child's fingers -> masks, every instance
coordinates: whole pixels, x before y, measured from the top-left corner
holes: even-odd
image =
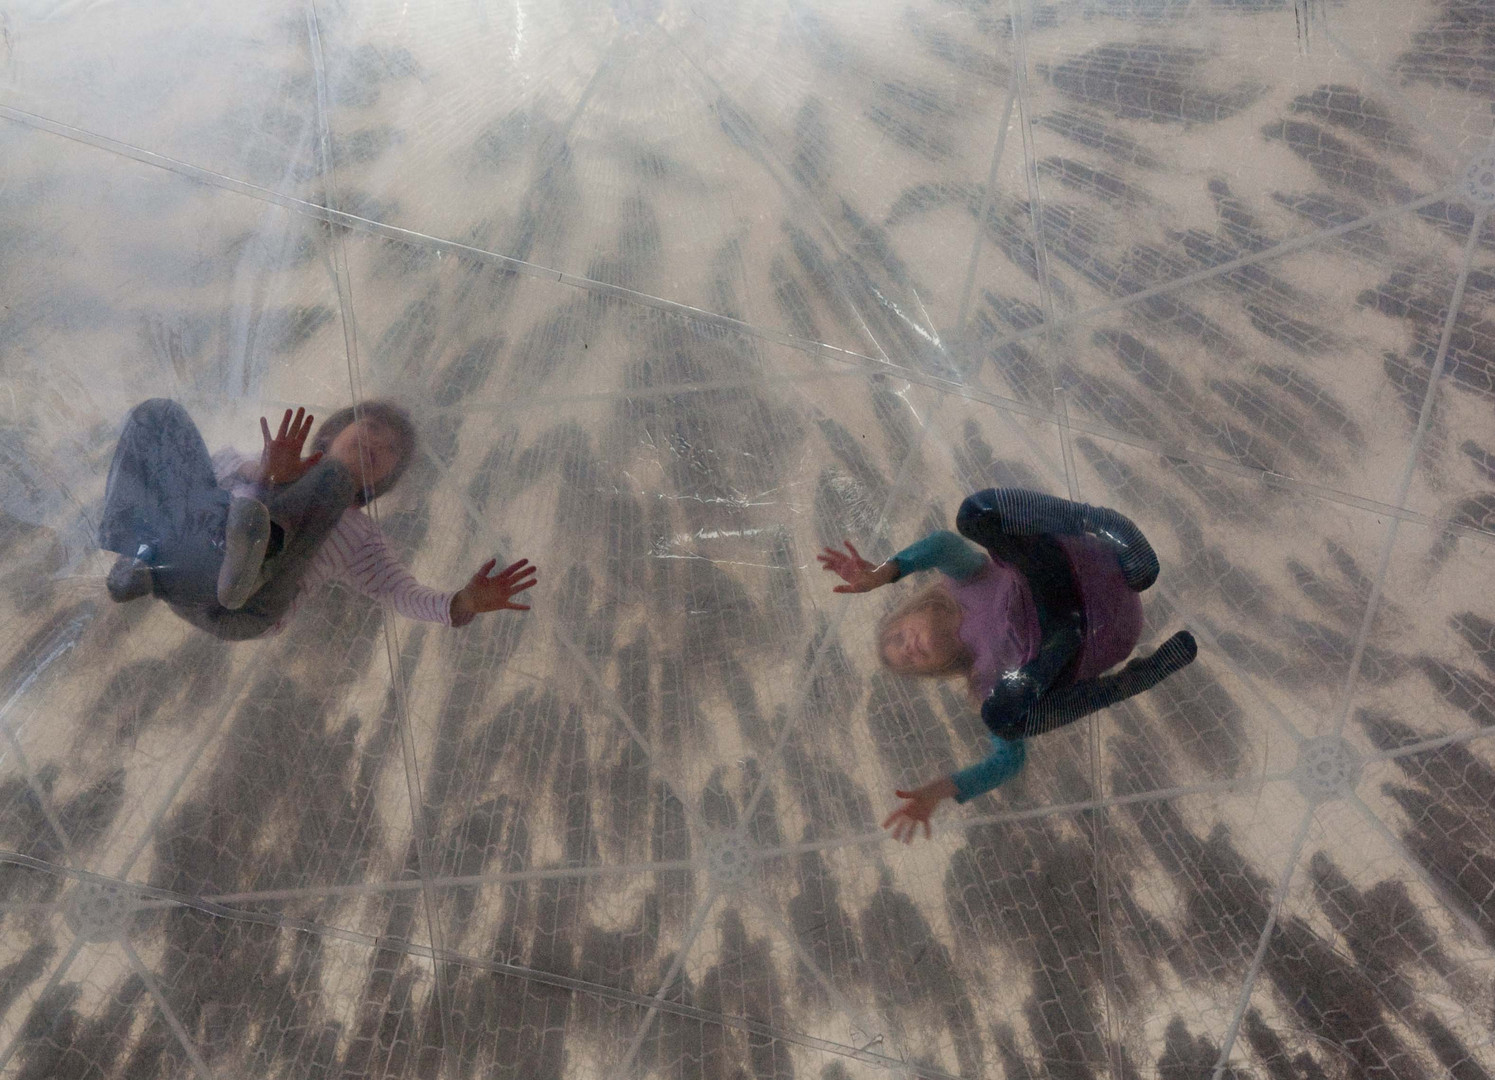
[[[482,577],[486,577],[489,573],[496,565],[496,558],[491,558],[481,566],[475,576]]]
[[[537,584],[537,579],[532,579],[519,584],[510,586],[509,590],[511,594],[526,590]]]
[[[913,798],[915,794],[914,792],[902,790],[895,790],[895,796],[899,798],[906,799]]]
[[[278,439],[284,439],[287,435],[290,428],[292,414],[292,410],[288,408],[285,412],[278,431]]]
[[[265,446],[268,448],[272,441],[272,437],[270,431],[267,418],[262,415],[260,422]]]
[[[923,822],[926,839],[930,839],[932,836],[930,823],[928,818],[925,818]]]
[[[854,558],[860,561],[862,557],[852,543],[848,540],[844,541],[846,547]]]
[[[528,611],[532,609],[527,605],[505,603],[505,608],[509,610],[522,611]]]

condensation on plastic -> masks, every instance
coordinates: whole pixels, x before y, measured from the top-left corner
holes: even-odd
[[[1482,1076],[1495,1068],[1489,988],[1495,951],[1495,553],[1495,179],[1489,165],[1492,15],[1456,0],[1020,2],[814,0],[251,4],[22,2],[0,10],[0,1074],[17,1076],[760,1077]],[[389,396],[410,408],[423,435],[419,460],[377,512],[389,540],[424,582],[455,589],[489,556],[541,564],[532,613],[487,615],[462,631],[410,622],[338,587],[317,593],[280,637],[230,646],[197,633],[156,602],[111,603],[95,535],[111,451],[128,408],[152,396],[181,401],[213,447],[256,448],[259,416]],[[906,584],[874,597],[837,597],[813,555],[845,537],[876,559],[950,521],[963,493],[989,485],[1024,485],[1123,510],[1150,535],[1164,572],[1144,598],[1143,647],[1188,624],[1201,659],[1155,691],[1029,747],[1027,772],[989,797],[938,813],[934,840],[895,847],[878,828],[893,794],[983,754],[981,721],[957,686],[895,680],[876,666],[873,626]]]

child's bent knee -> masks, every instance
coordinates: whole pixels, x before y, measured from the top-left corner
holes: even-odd
[[[138,404],[130,411],[130,418],[139,422],[150,423],[158,423],[164,421],[169,417],[183,419],[187,418],[186,410],[177,402],[167,398],[152,398]]]
[[[963,535],[969,535],[968,530],[979,517],[993,507],[996,489],[989,488],[972,494],[963,500],[956,514],[956,529]]]

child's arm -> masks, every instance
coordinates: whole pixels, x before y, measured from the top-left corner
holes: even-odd
[[[481,567],[465,587],[452,597],[450,612],[452,626],[463,626],[477,614],[501,609],[524,611],[530,610],[529,606],[510,602],[512,596],[529,588],[536,584],[538,570],[525,559],[521,559],[495,574],[496,559],[491,559]]]
[[[1009,780],[1020,772],[1025,762],[1026,754],[1024,741],[992,738],[993,751],[983,761],[952,774],[951,780],[955,789],[954,800],[960,804],[992,790]]]
[[[888,561],[897,567],[896,580],[910,573],[932,569],[937,570],[958,581],[969,579],[987,565],[986,556],[955,533],[941,529],[907,547]]]
[[[944,799],[949,798],[961,803],[995,788],[1015,776],[1022,769],[1025,759],[1025,746],[1021,740],[1012,741],[993,738],[993,751],[984,761],[912,791],[897,790],[896,796],[905,800],[904,804],[885,819],[883,828],[892,827],[894,838],[907,843],[915,836],[919,824],[923,824],[926,837],[931,836],[930,817]]]
[[[387,601],[401,614],[417,620],[452,625],[454,621],[453,602],[458,593],[441,592],[421,584],[389,550],[385,540],[375,524],[369,520],[367,529],[356,549],[349,552],[346,570],[337,576],[365,595],[380,601]],[[335,535],[327,542],[334,543],[343,539]]]
[[[420,583],[389,549],[382,533],[372,519],[359,512],[349,512],[327,542],[333,549],[335,569],[332,574],[371,598],[390,602],[397,611],[410,618],[460,627],[471,621],[477,614],[500,609],[528,610],[527,606],[511,603],[510,597],[535,585],[537,568],[522,559],[496,574],[491,574],[497,560],[487,561],[462,589],[452,592],[437,591]]]
[[[947,531],[938,531],[907,547],[883,564],[875,566],[861,556],[849,541],[845,541],[846,553],[827,547],[818,558],[823,567],[841,577],[847,584],[835,588],[835,592],[850,593],[867,592],[897,580],[909,573],[935,568],[956,580],[966,580],[978,572],[987,564],[985,556],[954,533]]]

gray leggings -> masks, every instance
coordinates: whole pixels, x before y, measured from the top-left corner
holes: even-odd
[[[325,458],[297,482],[268,490],[262,497],[284,543],[266,562],[267,580],[238,611],[217,604],[216,585],[231,494],[217,485],[206,446],[186,411],[176,402],[154,398],[131,410],[111,465],[100,529],[100,547],[133,557],[142,545],[151,548],[152,591],[184,619],[220,639],[235,641],[263,636],[287,612],[312,561],[353,500],[355,481],[345,466]]]

